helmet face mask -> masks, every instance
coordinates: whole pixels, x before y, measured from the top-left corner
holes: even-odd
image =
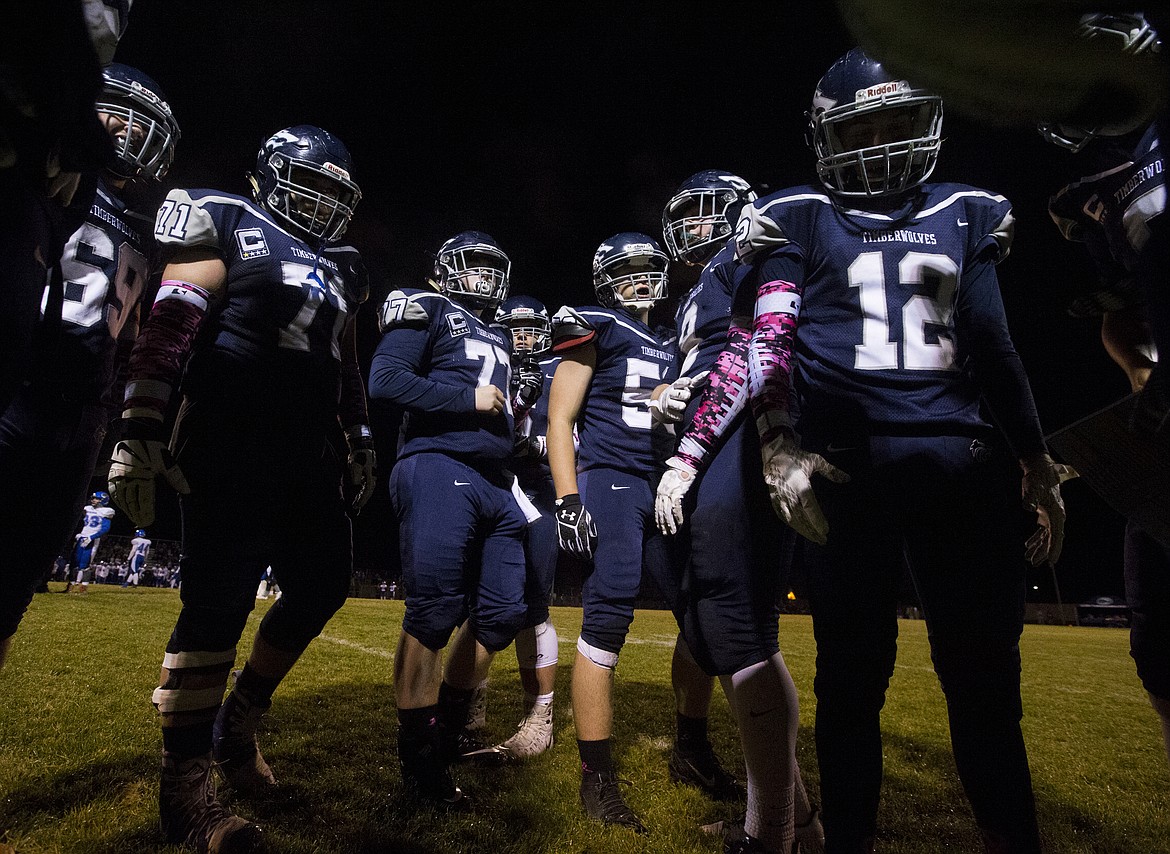
[[[117,177],[127,180],[141,179],[155,181],[165,176],[173,161],[176,144],[180,136],[179,127],[157,83],[137,69],[113,62],[103,69],[103,86],[95,101],[95,107],[114,144],[114,159],[108,170]]]
[[[664,208],[662,219],[664,241],[672,258],[690,265],[705,263],[731,236],[743,205],[756,200],[756,195],[745,180],[735,175],[715,170],[707,170],[691,176],[680,187]]]
[[[336,137],[316,127],[303,125],[279,131],[264,142],[258,154],[253,183],[256,201],[270,213],[292,229],[295,235],[309,242],[334,242],[343,235],[361,198],[361,191],[351,177],[352,163],[348,150]]]
[[[1114,45],[1119,52],[1134,55],[1150,52],[1160,52],[1161,45],[1158,35],[1141,13],[1091,13],[1082,16],[1077,32],[1080,37]],[[1074,153],[1079,152],[1097,136],[1119,136],[1135,130],[1145,121],[1130,125],[1085,127],[1067,124],[1042,122],[1037,126],[1040,134],[1045,140]]]
[[[109,505],[110,501],[110,497],[108,492],[99,490],[93,493],[90,500],[92,505],[96,500],[97,504],[94,506],[100,506],[104,507]]]
[[[667,296],[669,258],[654,239],[642,233],[627,232],[615,235],[601,244],[595,253],[593,261],[593,280],[595,292],[601,305],[609,308],[622,309],[634,315],[648,310]]]
[[[440,291],[447,296],[476,311],[487,309],[493,310],[508,297],[510,273],[510,260],[492,237],[481,232],[465,231],[444,242],[437,255],[433,278]]]
[[[843,197],[877,197],[897,195],[925,183],[933,171],[941,147],[942,101],[938,96],[892,77],[880,64],[868,58],[860,49],[853,49],[833,65],[817,86],[809,116],[810,141],[817,158],[818,177],[830,192]]]
[[[551,350],[551,320],[544,305],[534,298],[526,296],[514,296],[504,301],[496,311],[495,320],[508,328],[512,335],[514,357],[540,359]]]

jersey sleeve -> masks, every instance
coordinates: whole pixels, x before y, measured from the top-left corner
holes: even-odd
[[[183,189],[171,189],[156,214],[154,233],[161,252],[168,254],[183,248],[207,247],[223,254],[221,235],[226,232],[219,221],[225,212],[222,205],[217,204],[213,196],[205,195],[192,195],[190,191]]]
[[[426,294],[396,290],[389,294],[379,313],[379,323],[383,336],[372,357],[368,386],[369,399],[387,401],[408,411],[466,413],[475,412],[475,388],[437,382],[425,376],[424,367],[430,350],[432,333],[429,313],[426,308]]]
[[[424,299],[421,299],[419,294],[393,289],[379,308],[378,319],[379,332],[385,333],[392,329],[401,327],[419,329],[426,329],[431,321]]]
[[[784,229],[767,211],[756,204],[744,205],[737,223],[734,240],[737,259],[744,263],[753,263],[776,249],[789,245],[791,241]]]
[[[559,355],[569,352],[587,344],[594,343],[597,336],[597,331],[593,324],[575,309],[566,305],[559,308],[552,318],[552,351]]]
[[[968,259],[986,258],[996,265],[1006,259],[1010,252],[1014,235],[1015,218],[1010,202],[1002,196],[989,193],[979,193],[968,198],[966,202],[965,222],[971,244]]]
[[[1018,458],[1025,458],[1045,449],[1043,434],[1029,382],[1021,360],[1011,340],[994,265],[988,258],[971,265],[964,277],[964,286],[959,294],[957,329],[962,346],[971,353],[973,373],[994,419]]]

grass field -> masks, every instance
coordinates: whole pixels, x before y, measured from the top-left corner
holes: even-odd
[[[719,852],[719,842],[699,832],[699,825],[730,814],[696,792],[670,783],[666,767],[675,722],[668,670],[675,629],[668,612],[639,611],[617,672],[615,744],[622,775],[633,782],[626,797],[653,831],[647,838],[604,828],[585,819],[577,803],[578,764],[569,704],[569,675],[580,612],[570,608],[553,609],[561,641],[555,748],[527,764],[496,769],[458,769],[459,782],[476,797],[477,811],[469,816],[440,816],[403,799],[394,748],[396,725],[390,667],[404,607],[402,602],[350,599],[282,685],[262,726],[263,750],[281,783],[279,796],[251,801],[220,792],[237,811],[264,823],[274,852],[406,852],[510,854],[514,852]],[[156,829],[159,734],[150,696],[179,603],[174,590],[91,586],[87,595],[41,594],[31,605],[0,683],[0,837],[22,852],[167,852]],[[1023,639],[1025,728],[1047,852],[1170,852],[1170,776],[1155,721],[1129,659],[1127,631],[1028,625]],[[878,848],[885,853],[981,850],[951,760],[943,703],[929,660],[923,622],[902,622],[899,661],[884,714],[886,770]],[[809,617],[783,617],[780,640],[803,700],[800,757],[813,796],[818,779],[812,740],[814,647]],[[495,662],[489,696],[489,730],[500,739],[509,735],[518,716],[520,693],[513,652],[507,649]],[[717,690],[711,718],[712,739],[729,764],[743,771],[726,703]],[[266,602],[259,602],[238,655],[241,663]]]

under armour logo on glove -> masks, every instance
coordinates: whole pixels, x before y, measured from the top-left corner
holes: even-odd
[[[597,545],[597,535],[596,526],[587,510],[581,502],[579,494],[575,493],[556,500],[556,513],[558,542],[561,549],[575,556],[588,560],[592,557]]]

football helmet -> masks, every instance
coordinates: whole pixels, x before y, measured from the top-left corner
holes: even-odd
[[[494,309],[509,296],[510,259],[493,238],[482,232],[470,230],[458,234],[444,242],[436,255],[432,280],[442,293],[474,310]]]
[[[733,233],[740,211],[745,204],[755,201],[757,197],[747,180],[728,172],[719,170],[704,170],[687,178],[666,205],[662,217],[663,235],[667,250],[674,259],[692,265],[704,263]]]
[[[544,304],[531,296],[518,295],[510,297],[501,303],[495,314],[495,320],[509,328],[513,337],[513,353],[517,357],[541,358],[551,349],[551,319]]]
[[[600,305],[610,308],[623,309],[635,313],[652,308],[654,304],[667,296],[669,258],[656,241],[647,234],[636,232],[623,232],[614,235],[600,244],[593,257],[593,284]],[[627,294],[623,297],[622,290],[627,288]]]
[[[860,48],[854,48],[835,62],[817,84],[809,114],[808,140],[816,155],[818,178],[830,192],[842,197],[875,197],[896,195],[924,183],[935,167],[940,149],[943,112],[941,97],[893,76]]]
[[[95,500],[98,501],[99,505],[104,507],[109,505],[110,501],[110,497],[108,491],[100,490],[94,492],[91,497],[91,502]]]
[[[140,528],[135,530],[134,536],[138,538],[146,538],[146,531]]]
[[[315,126],[299,125],[278,131],[261,144],[254,173],[250,177],[256,202],[293,230],[294,235],[311,243],[337,241],[345,231],[361,197],[361,191],[352,178],[353,164],[348,148],[335,136]]]
[[[1133,55],[1161,51],[1161,41],[1142,13],[1093,13],[1082,16],[1077,32],[1078,36],[1088,40],[1098,40],[1115,45],[1120,52]],[[1096,136],[1118,136],[1136,129],[1133,125],[1083,127],[1059,123],[1039,123],[1038,129],[1042,137],[1050,142],[1075,153],[1082,149]]]
[[[103,119],[114,143],[114,157],[107,169],[116,176],[128,180],[142,179],[159,180],[165,175],[172,163],[180,129],[158,83],[136,68],[112,62],[102,70],[103,85],[95,101],[95,109],[118,120],[112,124]]]

